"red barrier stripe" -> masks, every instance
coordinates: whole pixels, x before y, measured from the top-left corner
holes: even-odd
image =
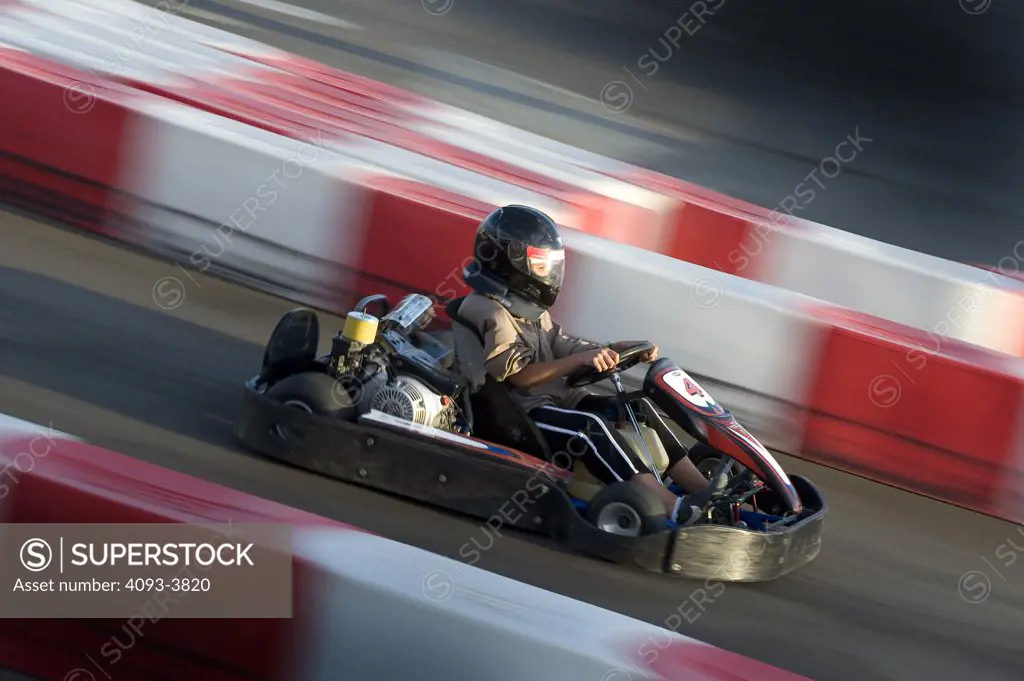
[[[1007,370],[1012,360],[965,343],[929,337],[925,332],[848,311],[835,312],[822,308],[814,313],[828,324],[826,341],[816,365],[801,453],[809,458],[944,501],[988,513],[1000,513],[999,493],[1009,478],[1018,478],[1016,455],[1019,416],[1024,406],[1024,379]],[[1015,519],[1024,520],[1024,509],[1017,507]]]
[[[10,435],[0,438],[0,460],[10,473],[16,478],[0,504],[0,513],[6,522],[35,523],[284,523],[296,526],[323,526],[356,531],[353,527],[77,441]],[[190,678],[241,680],[292,681],[293,647],[303,639],[304,604],[311,602],[303,590],[303,577],[310,567],[297,558],[293,564],[296,611],[292,620],[250,619],[219,620],[141,619],[136,633],[122,620],[0,620],[0,650],[6,651],[2,663],[48,679],[62,679],[72,668],[89,666],[88,655],[101,664],[111,663],[111,677],[143,681]],[[62,655],[32,653],[49,649],[65,651]],[[159,609],[154,606],[148,612],[159,618]]]
[[[46,209],[52,202],[56,213],[85,229],[103,231],[115,202],[116,192],[110,188],[117,186],[125,131],[131,114],[125,104],[126,91],[113,88],[88,73],[46,61],[19,51],[0,48],[0,88],[9,103],[0,108],[0,189]],[[17,157],[32,159],[34,166],[19,162]],[[47,166],[59,172],[49,172],[39,166]]]
[[[382,177],[366,180],[370,191],[361,250],[355,263],[347,252],[339,255],[360,272],[355,287],[358,296],[384,292],[392,297],[400,297],[410,290],[419,290],[443,299],[452,299],[470,293],[462,279],[462,268],[473,253],[473,235],[480,220],[493,208],[489,205],[409,180]],[[401,272],[401,286],[381,288],[380,280],[372,277],[391,276]],[[464,259],[453,260],[450,255],[464,252]],[[396,228],[401,230],[401,238],[395,238]]]
[[[638,668],[649,670],[665,681],[765,681],[810,681],[810,679],[722,649],[690,642],[675,640],[670,642],[660,639],[649,641],[638,647],[635,656]],[[608,681],[619,681],[619,677],[608,675]],[[622,675],[623,681],[631,677]]]

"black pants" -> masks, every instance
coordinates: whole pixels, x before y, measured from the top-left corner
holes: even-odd
[[[551,406],[542,406],[531,410],[530,415],[545,438],[559,466],[567,466],[569,461],[560,461],[568,455],[573,459],[580,458],[587,469],[593,476],[606,484],[630,479],[640,473],[650,472],[648,464],[625,445],[624,441],[600,416],[616,419],[617,409],[614,398],[588,395],[572,410]],[[646,399],[632,401],[632,408],[639,418],[645,415],[647,423],[661,438],[668,454],[670,468],[688,455],[686,450]],[[633,429],[630,422],[626,427]]]

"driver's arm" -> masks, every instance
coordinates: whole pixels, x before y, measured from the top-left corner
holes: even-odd
[[[518,372],[508,376],[509,382],[521,389],[527,389],[551,380],[564,377],[580,367],[593,365],[597,369],[611,368],[618,359],[614,350],[596,342],[566,334],[561,326],[552,320],[549,313],[545,312],[540,320],[543,331],[548,335],[555,359],[549,362],[531,363]]]
[[[500,318],[493,318],[484,320],[481,330],[484,340],[485,369],[498,382],[504,381],[519,373],[533,363],[537,354],[536,349],[529,346],[515,328]]]
[[[583,364],[582,356],[574,355],[547,362],[540,362],[528,365],[514,374],[510,374],[507,378],[508,382],[519,389],[526,390],[554,379],[564,377]]]
[[[484,338],[484,353],[486,370],[498,381],[506,381],[518,389],[525,390],[568,374],[581,365],[583,358],[577,355],[558,358],[549,362],[536,362],[537,350],[526,343],[518,329],[502,314],[498,313],[491,317],[481,320],[480,329]]]
[[[549,315],[546,315],[550,324],[550,328],[547,333],[551,334],[552,346],[556,358],[561,358],[568,357],[587,350],[595,350],[602,347],[607,347],[606,344],[601,344],[596,342],[571,335],[566,333],[561,325],[551,320]],[[618,349],[612,347],[613,351]]]

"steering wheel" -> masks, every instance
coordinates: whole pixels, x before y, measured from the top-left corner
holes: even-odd
[[[641,362],[641,358],[655,348],[652,343],[645,341],[628,346],[618,353],[618,364],[607,371],[599,371],[591,366],[580,367],[567,376],[567,385],[574,388],[587,386],[609,378],[616,373],[627,371]]]

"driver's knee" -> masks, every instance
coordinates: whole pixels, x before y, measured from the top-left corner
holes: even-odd
[[[575,409],[579,411],[595,414],[604,418],[614,421],[617,415],[617,411],[615,398],[607,396],[587,394],[577,403]]]
[[[664,425],[663,419],[659,415],[655,406],[647,397],[642,397],[632,401],[633,409],[639,413],[643,414],[646,418],[648,424],[657,424]]]
[[[634,409],[644,414],[646,422],[659,436],[668,451],[670,464],[688,455],[688,451],[671,427],[661,416],[652,402],[646,398],[640,398],[634,402]]]

